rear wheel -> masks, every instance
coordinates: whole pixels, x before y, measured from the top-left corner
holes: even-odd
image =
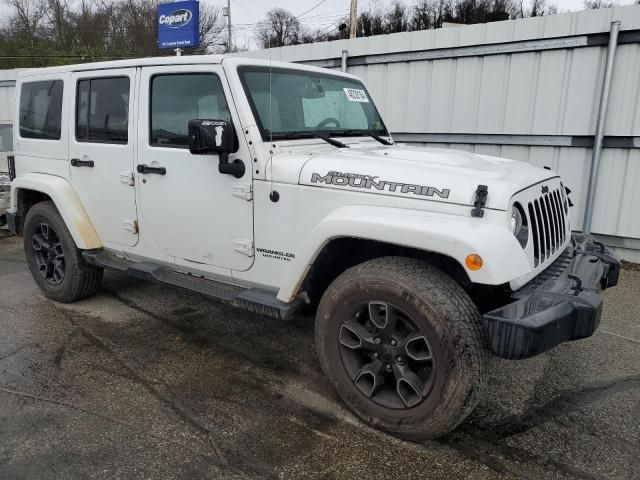
[[[358,416],[370,425],[408,439],[435,438],[451,431],[468,416],[477,403],[487,376],[489,357],[486,336],[481,326],[478,311],[464,290],[448,276],[428,264],[412,259],[396,257],[387,257],[369,261],[347,270],[329,286],[320,303],[316,320],[316,345],[322,367],[341,397]]]
[[[62,302],[72,302],[88,296],[95,292],[101,282],[103,269],[87,264],[82,257],[81,252],[76,246],[64,222],[55,206],[52,202],[42,202],[32,207],[26,217],[24,227],[24,249],[27,262],[34,279],[45,295],[50,298]]]

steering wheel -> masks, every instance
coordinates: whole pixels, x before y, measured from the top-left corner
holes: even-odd
[[[341,126],[340,121],[337,119],[333,117],[328,117],[317,124],[315,128],[319,128],[327,126],[327,124],[332,123],[334,123],[336,128],[340,128]]]

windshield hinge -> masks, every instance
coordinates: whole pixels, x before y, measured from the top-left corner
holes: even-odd
[[[484,217],[484,208],[486,204],[488,193],[488,189],[487,185],[478,185],[475,195],[474,207],[471,211],[471,217]]]
[[[254,256],[254,249],[252,240],[241,239],[239,240],[234,240],[234,250],[250,257]]]
[[[137,220],[133,219],[124,219],[124,222],[123,220],[125,230],[129,231],[130,233],[137,234],[139,233],[139,229]]]
[[[233,196],[247,200],[247,201],[252,200],[252,192],[251,185],[247,183],[239,183],[234,185],[233,186],[233,193],[232,191]]]

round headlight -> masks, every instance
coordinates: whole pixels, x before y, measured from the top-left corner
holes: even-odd
[[[512,207],[510,217],[510,223],[512,232],[519,242],[523,248],[526,246],[528,239],[528,227],[526,217],[522,208],[519,203],[515,203]]]
[[[517,238],[521,230],[523,225],[523,220],[522,215],[517,207],[515,205],[512,207],[510,220],[511,224],[512,232]]]

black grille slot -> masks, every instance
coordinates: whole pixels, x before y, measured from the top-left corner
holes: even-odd
[[[566,238],[568,225],[564,205],[564,199],[562,190],[557,189],[543,194],[540,197],[528,203],[527,207],[533,242],[533,246],[534,266],[538,266],[553,255],[565,242]]]
[[[551,235],[550,218],[544,200],[544,196],[538,200],[540,200],[540,207],[542,214],[543,228],[543,232],[545,240],[545,259],[550,257],[552,250],[551,239]]]
[[[562,217],[557,198],[556,193],[558,192],[554,191],[550,193],[550,200],[554,211],[556,227],[557,235],[557,242],[558,246],[562,244],[564,240],[563,237],[563,233],[561,217]]]
[[[533,238],[534,258],[536,268],[540,262],[540,255],[539,234],[537,221],[536,216],[534,210],[533,204],[529,202],[528,207],[529,216],[531,227],[531,233]]]
[[[551,244],[551,253],[555,252],[559,244],[557,234],[558,236],[558,231],[555,212],[550,201],[550,195],[544,195],[544,200],[549,217]]]
[[[534,202],[534,206],[536,215],[536,219],[538,227],[539,240],[540,246],[540,254],[539,256],[541,264],[545,260],[546,256],[546,245],[544,231],[545,233],[545,228],[543,224],[543,219],[542,215],[539,201],[536,199]]]

